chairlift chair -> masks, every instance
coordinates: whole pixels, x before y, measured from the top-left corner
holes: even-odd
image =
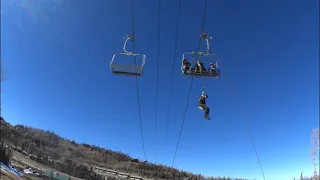
[[[110,68],[112,73],[116,75],[134,76],[138,77],[143,75],[143,72],[146,59],[146,55],[142,54],[137,54],[132,52],[128,52],[126,49],[127,42],[130,41],[134,41],[134,39],[133,35],[128,35],[125,37],[125,42],[123,46],[123,50],[124,52],[116,54],[114,54],[110,62]],[[121,56],[128,56],[132,57],[136,59],[137,58],[141,59],[141,65],[135,64],[131,65],[127,64],[120,64],[116,62],[115,61],[116,57],[120,57]]]
[[[190,51],[184,53],[182,59],[182,64],[181,69],[183,77],[184,76],[203,77],[213,77],[217,78],[220,77],[220,70],[218,64],[217,58],[215,54],[211,52],[202,52]],[[205,58],[206,60],[204,63],[206,67],[206,71],[204,71],[201,73],[199,72],[195,73],[193,67],[193,65],[191,64],[191,67],[184,74],[183,65],[183,60],[187,58],[185,57],[189,55],[191,60],[194,55],[195,56],[198,55],[198,59],[203,59]],[[215,67],[215,71],[211,73],[208,69],[208,65],[210,65],[210,63],[213,63]],[[192,61],[189,62],[192,63],[192,62]],[[203,56],[204,58],[202,58]]]
[[[204,51],[200,51],[192,50],[184,53],[182,59],[182,67],[181,65],[182,75],[184,76],[203,77],[213,77],[217,78],[220,77],[220,72],[216,55],[212,52],[210,50],[210,41],[212,38],[213,37],[209,37],[207,33],[201,33],[200,36],[201,40],[205,40],[206,41],[207,49]],[[187,58],[186,57],[187,55],[191,55],[191,62],[190,62],[191,64],[194,56],[198,56],[198,59],[202,59],[202,57],[205,57],[206,58],[206,62],[204,64],[208,65],[209,63],[213,63],[215,67],[215,71],[211,73],[209,70],[204,71],[200,73],[195,73],[192,67],[192,63],[191,66],[187,72],[185,73],[183,69],[183,60]]]

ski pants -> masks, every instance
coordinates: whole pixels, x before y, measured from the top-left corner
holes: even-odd
[[[205,117],[209,117],[210,108],[209,108],[204,104],[198,104],[198,107],[200,107],[205,111],[204,116]]]

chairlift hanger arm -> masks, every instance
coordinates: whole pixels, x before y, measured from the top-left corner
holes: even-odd
[[[123,51],[129,55],[130,53],[132,56],[133,52],[129,52],[126,50],[127,42],[129,41],[133,42],[131,41],[134,41],[134,36],[131,34],[128,35],[124,37],[125,41],[124,45],[123,46]]]
[[[209,53],[210,51],[210,41],[212,38],[213,37],[209,37],[207,33],[203,32],[204,33],[201,33],[200,37],[203,41],[204,38],[206,40],[207,50],[205,52]]]

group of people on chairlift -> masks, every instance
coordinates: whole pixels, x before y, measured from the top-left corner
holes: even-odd
[[[195,66],[192,67],[190,62],[189,62],[185,59],[184,58],[182,65],[184,75],[185,74],[198,74],[207,73],[214,74],[218,73],[217,70],[217,69],[214,63],[210,63],[208,70],[206,68],[203,64],[199,59],[197,60]]]

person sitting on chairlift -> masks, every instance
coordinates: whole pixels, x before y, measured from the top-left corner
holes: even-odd
[[[190,70],[191,65],[185,58],[183,61],[182,67],[183,65],[183,73],[186,74],[188,70],[189,72]]]
[[[209,96],[203,93],[202,94],[199,99],[198,101],[198,105],[199,109],[203,110],[205,111],[204,116],[205,119],[210,120],[209,114],[210,110],[210,108],[208,108],[206,104],[206,100],[208,97]]]
[[[198,73],[198,71],[199,71],[201,75],[203,71],[204,72],[206,70],[203,64],[204,63],[200,63],[202,62],[198,59],[196,62],[196,64],[194,68],[196,70],[193,72]]]
[[[215,64],[214,63],[210,63],[210,65],[209,70],[211,74],[212,72],[212,74],[217,72],[216,69]]]

